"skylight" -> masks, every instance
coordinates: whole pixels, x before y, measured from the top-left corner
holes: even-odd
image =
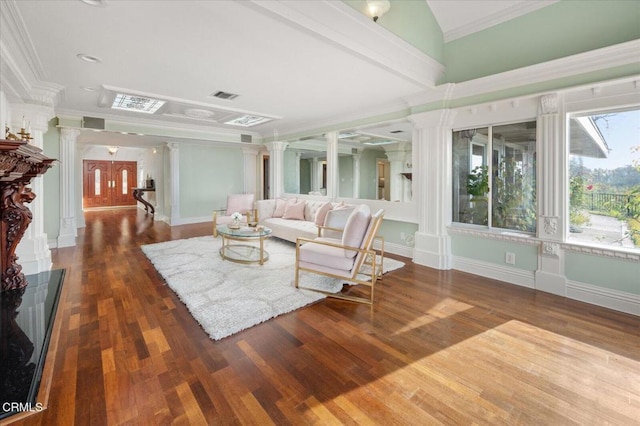
[[[237,126],[248,127],[266,122],[272,119],[264,117],[252,115],[244,115],[226,122],[223,124],[235,125]]]
[[[153,114],[166,103],[166,101],[138,96],[128,95],[118,93],[111,107],[113,109],[138,112]]]

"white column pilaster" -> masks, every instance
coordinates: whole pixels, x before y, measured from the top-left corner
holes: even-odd
[[[294,175],[296,180],[295,184],[295,188],[294,188],[296,193],[300,193],[300,169],[301,155],[303,155],[299,152],[295,152],[295,168]]]
[[[32,202],[26,205],[32,213],[32,220],[16,250],[23,273],[29,275],[50,270],[52,265],[51,254],[46,233],[44,233],[44,187],[43,176],[36,176],[29,185],[36,197]],[[28,122],[26,130],[31,132],[32,139],[29,143],[38,148],[43,149],[43,135],[48,129],[48,122],[54,115],[53,108],[44,106],[27,104],[12,105],[12,128],[19,129],[22,125],[22,116]]]
[[[269,166],[270,176],[269,174],[270,184],[271,198],[276,198],[281,196],[284,192],[284,152],[289,143],[278,141],[274,141],[272,142],[268,142],[264,144],[269,152]]]
[[[327,143],[327,182],[326,195],[331,199],[335,199],[338,195],[338,132],[327,132],[325,136]]]
[[[414,188],[415,192],[413,198],[417,201],[419,228],[415,235],[414,262],[438,269],[451,269],[452,263],[450,240],[446,227],[451,221],[451,129],[454,114],[451,110],[446,109],[413,115],[408,118],[414,124],[413,143],[414,157],[421,167],[414,168],[413,177],[415,184]]]
[[[567,224],[560,214],[564,209],[566,189],[564,185],[567,161],[563,141],[564,125],[561,118],[563,114],[560,107],[561,100],[558,94],[549,94],[541,97],[537,127],[538,151],[538,175],[545,179],[537,179],[538,183],[539,220],[538,225],[538,236],[542,240],[539,267],[535,274],[535,285],[536,289],[559,295],[566,296],[566,277],[564,273],[564,254],[560,247]]]
[[[403,170],[403,166],[405,158],[405,151],[402,149],[394,149],[386,152],[387,159],[389,160],[389,169],[390,201],[399,202],[403,202],[403,178],[401,174]]]
[[[76,245],[76,240],[78,224],[76,216],[76,153],[77,139],[81,130],[68,128],[62,128],[60,134],[60,164],[61,168],[60,175],[60,229],[57,241],[57,247],[68,247]]]
[[[311,192],[316,192],[320,191],[321,173],[321,169],[319,172],[319,160],[316,156],[310,159],[311,187]]]
[[[169,152],[169,156],[170,194],[169,198],[170,202],[169,210],[169,223],[171,226],[179,224],[180,218],[180,207],[179,196],[180,192],[179,187],[180,182],[179,177],[180,172],[179,149],[179,143],[171,142],[167,144]]]

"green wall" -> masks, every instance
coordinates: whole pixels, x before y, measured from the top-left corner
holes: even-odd
[[[339,186],[338,195],[339,197],[352,198],[353,196],[353,157],[349,155],[338,156],[338,174]]]
[[[633,0],[583,1],[570,1],[564,0],[531,13],[456,40],[447,43],[444,48],[444,60],[446,71],[442,82],[461,82],[556,59],[633,40],[640,38],[640,1]]]
[[[216,148],[203,145],[181,144],[179,150],[179,159],[180,167],[179,186],[180,214],[181,218],[193,218],[210,216],[213,210],[226,207],[226,198],[228,194],[242,193],[244,188],[243,163],[243,155],[240,148]]]
[[[481,238],[463,235],[452,235],[451,239],[452,255],[458,256],[495,264],[505,266],[505,253],[510,252],[514,253],[516,257],[516,261],[514,265],[507,265],[510,267],[531,271],[535,271],[538,266],[538,245],[522,244],[486,238]]]
[[[391,9],[379,19],[376,24],[383,27],[442,64],[444,59],[443,35],[435,17],[424,0],[391,0]],[[346,4],[368,16],[366,0],[343,0]]]
[[[638,295],[640,295],[640,264],[637,262],[572,252],[566,252],[565,259],[565,271],[567,279],[574,281]]]
[[[44,174],[43,181],[43,205],[45,211],[43,229],[46,234],[48,239],[55,239],[59,236],[60,230],[60,164],[57,160],[50,169]],[[57,123],[57,119],[50,120],[48,130],[43,136],[43,152],[48,158],[60,159],[60,130],[56,127]]]
[[[419,228],[417,224],[384,219],[379,230],[379,235],[384,238],[385,242],[402,245],[406,245],[404,241],[401,238],[401,233],[403,233],[407,236],[412,238]]]

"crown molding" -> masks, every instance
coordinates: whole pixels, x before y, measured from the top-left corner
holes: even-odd
[[[312,2],[254,0],[241,3],[258,11],[276,16],[290,25],[340,46],[351,54],[373,63],[413,83],[426,88],[433,87],[444,73],[444,66],[391,32],[376,24],[372,20],[340,1],[325,0]]]
[[[56,106],[62,99],[64,87],[58,84],[46,82],[46,76],[43,68],[32,41],[29,36],[26,25],[17,8],[15,1],[9,0],[0,2],[0,61],[3,65],[2,70],[2,88],[13,103],[20,102],[35,103],[48,106]]]
[[[635,64],[639,62],[638,52],[640,51],[640,39],[599,49],[525,67],[459,83],[456,84],[452,99],[460,99],[514,88],[592,72],[624,65]]]
[[[491,15],[480,18],[455,29],[448,31],[443,34],[445,43],[461,38],[486,29],[537,10],[538,10],[555,3],[559,0],[539,0],[535,1],[524,1],[501,11],[495,13]]]

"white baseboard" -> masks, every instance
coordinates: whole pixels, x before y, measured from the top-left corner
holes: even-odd
[[[573,281],[567,281],[567,297],[584,302],[596,305],[638,316],[640,316],[640,295],[609,289]]]
[[[490,263],[462,257],[453,257],[453,269],[459,270],[481,276],[529,288],[535,288],[535,279],[534,272],[511,267],[507,267]]]
[[[413,247],[394,243],[385,242],[384,247],[386,253],[390,253],[413,259]],[[373,244],[375,249],[380,249],[380,243]]]

